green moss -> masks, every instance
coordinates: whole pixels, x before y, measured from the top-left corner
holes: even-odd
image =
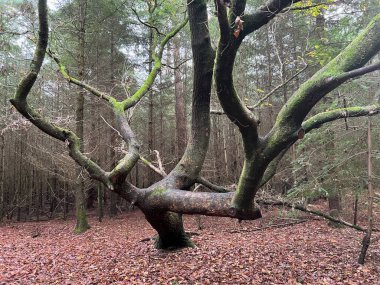
[[[157,188],[152,192],[152,194],[150,195],[156,196],[160,196],[167,192],[169,190],[161,186]]]
[[[86,212],[82,205],[77,209],[76,213],[76,217],[77,221],[76,226],[73,233],[80,234],[90,229],[90,225],[88,224]]]

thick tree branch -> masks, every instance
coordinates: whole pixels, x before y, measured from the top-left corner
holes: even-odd
[[[104,183],[108,187],[112,188],[112,186],[105,171],[101,169],[98,165],[85,156],[80,150],[80,139],[71,131],[54,125],[44,118],[29,105],[27,101],[27,97],[36,80],[41,68],[45,55],[48,42],[48,21],[46,0],[39,0],[38,5],[39,27],[39,36],[29,72],[25,76],[18,85],[14,99],[9,100],[21,114],[38,128],[49,135],[68,144],[70,155],[76,162],[87,170],[92,177]]]
[[[380,49],[380,14],[378,14],[370,23],[367,28],[362,31],[353,42],[349,45],[335,58],[303,84],[299,88],[282,108],[279,113],[274,126],[268,136],[267,148],[264,153],[266,157],[273,158],[294,139],[294,134],[300,130],[302,122],[310,111],[320,99],[349,79],[359,76],[379,68],[378,63],[367,67],[363,67]]]
[[[230,207],[230,205],[233,193],[221,193],[199,192],[191,192],[173,189],[168,189],[161,187],[159,187],[148,193],[145,197],[140,198],[145,207],[149,207],[150,210],[164,210],[182,214],[188,214],[192,215],[197,214],[204,215],[236,218],[240,220],[252,220],[260,218],[261,216],[260,210],[253,204],[250,211],[242,213],[237,211],[233,208]]]
[[[337,76],[333,76],[327,79],[327,83],[329,84],[336,83],[342,83],[346,82],[346,81],[366,74],[377,70],[380,70],[380,62],[378,62],[373,64],[359,68],[346,72],[343,73]]]
[[[372,116],[380,113],[380,105],[370,105],[372,106],[342,108],[328,111],[320,113],[312,117],[305,121],[302,125],[302,129],[305,134],[316,128],[318,128],[324,124],[336,120],[351,117]],[[266,170],[263,177],[261,182],[260,187],[264,186],[275,174],[279,163],[289,148],[293,144],[289,144],[287,148],[283,149],[280,153],[275,159],[271,161]],[[299,134],[295,133],[293,136],[293,143],[299,138]]]
[[[220,29],[220,40],[223,44],[225,46],[229,43],[231,34],[230,31],[231,31],[227,15],[227,10],[222,0],[215,0],[215,6],[217,11],[216,11]]]
[[[210,33],[209,35],[207,8],[206,1],[200,0],[188,0],[188,10],[191,35],[191,42],[193,54],[193,87],[191,128],[189,138],[185,152],[178,164],[175,167],[161,183],[168,188],[187,189],[193,185],[202,168],[207,151],[209,142],[210,124],[210,101],[213,70],[214,59],[215,53],[211,46]]]
[[[271,20],[284,9],[289,6],[296,3],[302,0],[281,0],[283,1],[275,0],[270,0],[265,4],[257,9],[253,14],[250,14],[243,17],[244,22],[245,22],[244,26],[244,30],[242,31],[241,36],[244,37],[255,31],[259,29],[266,24]]]
[[[276,174],[277,168],[280,162],[290,147],[290,144],[288,147],[281,151],[279,155],[269,163],[269,164],[265,171],[260,183],[260,188],[262,187],[273,178],[274,175]]]
[[[354,107],[342,108],[326,111],[313,116],[304,122],[302,123],[302,127],[306,134],[313,129],[317,128],[326,123],[339,119],[351,117],[372,116],[380,113],[380,105],[370,105],[372,106]]]
[[[15,96],[15,100],[20,101],[26,101],[26,99],[37,78],[38,74],[40,71],[44,58],[48,43],[48,21],[46,1],[38,0],[38,6],[39,28],[37,44],[35,50],[28,74],[24,76],[24,77],[18,85]]]
[[[115,167],[109,174],[110,179],[113,184],[120,184],[124,183],[125,179],[137,162],[140,157],[139,152],[139,148],[140,146],[135,135],[129,125],[124,111],[120,106],[119,109],[115,108],[114,111],[116,122],[117,128],[123,139],[128,145],[128,150],[125,156],[119,161]]]

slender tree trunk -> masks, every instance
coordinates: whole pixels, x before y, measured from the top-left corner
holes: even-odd
[[[0,222],[2,221],[5,213],[4,205],[5,206],[4,200],[5,196],[4,190],[5,170],[5,154],[4,156],[5,140],[4,135],[0,129]]]
[[[41,203],[42,203],[41,199],[42,193],[41,195],[42,187],[42,179],[40,171],[39,173],[38,171],[36,177],[38,177],[38,180],[36,180],[35,187],[36,185],[36,220],[38,221],[40,220],[41,208]],[[37,181],[39,182],[38,184]]]
[[[174,65],[176,68],[174,72],[175,82],[175,105],[176,127],[176,144],[177,146],[176,151],[177,161],[182,156],[186,147],[187,134],[186,127],[186,117],[185,100],[184,87],[182,79],[180,67],[179,68],[180,62],[180,52],[179,39],[175,38],[173,48]]]
[[[222,127],[223,146],[224,157],[225,175],[224,180],[225,178],[225,184],[228,180],[229,182],[229,167],[228,163],[229,163],[228,159],[227,148],[227,142],[226,133],[224,125]]]
[[[358,193],[355,192],[355,196],[354,200],[353,211],[354,212],[353,215],[353,224],[356,225],[357,225],[357,221],[358,207]]]
[[[67,220],[68,208],[67,195],[68,197],[68,189],[67,184],[68,184],[66,180],[63,183],[63,189],[64,193],[63,202],[63,220]]]
[[[102,222],[104,216],[104,212],[103,205],[104,205],[103,200],[104,196],[103,189],[103,185],[99,185],[97,189],[98,209],[98,221],[101,222]]]
[[[341,196],[339,188],[339,185],[336,184],[336,172],[334,168],[329,172],[329,178],[332,182],[328,183],[330,184],[328,196],[329,214],[335,218],[339,218],[341,211]],[[332,158],[334,164],[335,162],[335,134],[333,130],[328,130],[327,137],[329,141],[326,146],[327,155]],[[329,221],[329,225],[335,227],[341,227],[340,224]]]
[[[371,120],[369,116],[368,119],[367,137],[368,145],[368,156],[367,160],[368,170],[368,205],[367,209],[368,213],[368,225],[367,232],[362,241],[362,246],[360,254],[358,259],[358,263],[363,265],[365,261],[366,254],[370,244],[373,226],[373,208],[374,192],[372,180],[372,131]]]
[[[149,92],[149,97],[148,118],[148,150],[150,154],[149,157],[151,161],[153,159],[154,141],[154,129],[153,122],[154,124],[153,117],[154,110],[153,93],[151,89]],[[153,36],[152,31],[150,31],[149,38],[149,65],[148,72],[151,72],[153,65],[152,51],[153,47]],[[154,180],[154,173],[152,170],[148,169],[148,185],[149,185],[153,184]]]
[[[114,33],[111,29],[110,36],[110,89],[112,94],[112,89],[114,88],[115,82],[115,60],[114,62],[115,52]],[[116,162],[117,158],[116,156],[116,152],[114,148],[117,144],[117,133],[113,130],[111,130],[111,139],[110,146],[111,144],[110,157],[110,164],[112,168],[116,166]],[[118,196],[116,193],[112,192],[108,192],[110,204],[109,202],[109,213],[110,217],[115,217],[118,213],[117,206]],[[113,122],[114,120],[113,110],[109,110],[110,114],[110,119],[111,117]],[[115,98],[117,95],[116,93]]]
[[[27,136],[27,135],[26,131],[22,130],[21,131],[20,140],[19,147],[20,145],[19,166],[18,170],[19,172],[18,185],[18,189],[16,199],[17,209],[16,220],[19,221],[21,220],[21,218],[22,196],[24,188],[24,183],[23,183],[25,178],[24,175],[24,162],[22,161],[24,156],[25,151],[25,147],[24,138],[26,142],[27,140],[28,139],[23,136]]]
[[[76,222],[75,233],[82,233],[89,229],[90,227],[87,220],[86,207],[86,195],[84,181],[81,175],[81,168],[78,172],[79,185],[75,192],[76,218]],[[82,81],[84,79],[85,63],[85,22],[86,14],[87,0],[80,0],[79,5],[79,22],[80,26],[79,35],[79,77]],[[84,91],[80,90],[77,97],[76,118],[76,132],[79,138],[82,140],[81,149],[82,153],[84,150],[84,146],[83,142],[84,134]]]

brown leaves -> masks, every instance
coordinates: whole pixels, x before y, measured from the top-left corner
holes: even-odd
[[[233,34],[235,38],[238,38],[240,34],[240,33],[243,29],[243,25],[244,21],[242,20],[240,16],[237,16],[235,20],[235,29]]]
[[[158,251],[153,248],[153,241],[139,242],[142,238],[151,236],[155,234],[139,211],[125,215],[122,219],[106,220],[99,224],[94,217],[91,221],[92,228],[83,235],[76,235],[72,233],[74,221],[53,221],[41,223],[19,223],[14,226],[4,226],[0,228],[0,284],[148,284],[298,284],[376,284],[380,278],[380,270],[376,256],[380,257],[379,240],[371,245],[371,251],[365,267],[357,266],[356,261],[361,235],[353,230],[328,228],[324,221],[311,221],[283,228],[271,228],[261,231],[252,231],[258,227],[264,227],[274,223],[284,223],[275,217],[262,219],[257,221],[243,221],[240,226],[235,219],[203,217],[204,230],[198,232],[196,217],[185,216],[186,230],[201,234],[192,237],[198,248],[170,252]],[[39,238],[32,238],[29,233],[38,226],[40,234]]]

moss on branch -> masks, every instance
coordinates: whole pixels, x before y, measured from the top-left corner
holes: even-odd
[[[300,129],[302,123],[307,115],[317,102],[330,92],[348,80],[366,73],[375,70],[376,65],[371,68],[362,68],[380,49],[380,14],[375,17],[363,31],[335,58],[303,84],[299,88],[282,108],[279,113],[275,124],[269,135],[265,155],[274,158],[290,143],[294,140],[294,136]]]

